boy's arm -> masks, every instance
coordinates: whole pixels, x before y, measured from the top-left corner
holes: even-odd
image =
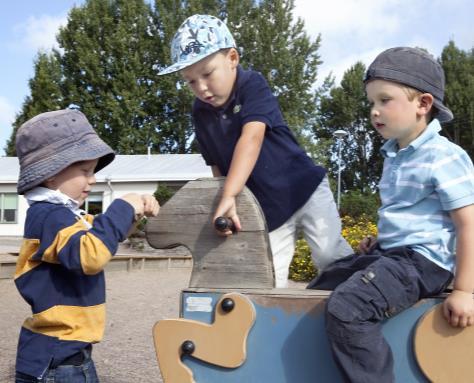
[[[242,190],[248,179],[256,163],[259,156],[265,133],[266,125],[261,122],[253,121],[245,124],[242,128],[242,132],[234,150],[231,165],[225,183],[222,197],[214,215],[213,221],[220,216],[225,216],[231,218],[237,231],[241,230],[241,225],[236,211],[235,198]],[[225,234],[226,236],[232,233],[229,229]]]
[[[46,262],[57,263],[70,270],[89,275],[97,273],[101,271],[116,251],[119,243],[124,240],[135,219],[144,215],[155,215],[159,208],[158,204],[152,196],[141,196],[134,193],[130,193],[113,201],[106,211],[95,218],[90,229],[86,229],[83,224],[79,221],[70,226],[62,224],[66,219],[70,221],[70,212],[64,209],[56,209],[54,213],[49,215],[44,225],[52,230],[44,230],[42,244],[46,248],[39,252],[42,256],[41,260]]]
[[[447,298],[444,303],[444,316],[453,327],[465,327],[474,324],[474,302],[473,298],[474,286],[474,205],[470,205],[451,211],[451,214],[456,230],[456,268],[453,291]]]

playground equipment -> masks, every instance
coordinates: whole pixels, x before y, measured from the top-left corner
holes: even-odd
[[[149,220],[146,228],[148,244],[156,248],[167,248],[184,244],[193,254],[193,268],[189,288],[182,291],[180,301],[180,318],[161,320],[152,328],[158,362],[165,383],[334,383],[343,381],[332,359],[324,330],[324,306],[330,291],[274,288],[271,256],[265,221],[257,201],[246,187],[237,199],[239,215],[244,230],[229,237],[219,237],[211,223],[211,219],[221,195],[224,178],[213,178],[190,181],[162,207],[159,216]],[[422,300],[418,304],[383,322],[383,332],[393,351],[396,381],[400,383],[424,382],[449,383],[466,383],[474,381],[474,328],[459,329],[450,327],[441,315],[440,304],[444,295]]]

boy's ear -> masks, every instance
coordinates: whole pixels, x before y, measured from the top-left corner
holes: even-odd
[[[429,93],[424,93],[420,95],[418,100],[419,104],[418,106],[420,115],[426,115],[432,111],[433,102],[434,100],[433,96]]]
[[[239,63],[240,57],[238,51],[234,48],[230,48],[229,53],[228,51],[229,58],[231,61],[233,68],[237,67],[237,66]]]

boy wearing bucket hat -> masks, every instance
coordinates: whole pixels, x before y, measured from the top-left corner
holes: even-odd
[[[226,25],[215,17],[207,15],[194,15],[185,20],[173,38],[171,52],[173,64],[161,71],[160,75],[180,71],[196,97],[192,112],[197,140],[206,163],[211,166],[214,176],[226,176],[222,198],[213,217],[226,216],[231,218],[237,231],[241,229],[236,204],[236,197],[245,185],[252,191],[261,206],[267,222],[275,272],[276,287],[285,287],[294,250],[297,232],[301,228],[311,248],[315,263],[321,270],[333,260],[352,253],[352,249],[342,237],[340,218],[328,182],[325,169],[315,165],[299,145],[283,119],[278,102],[261,73],[241,68],[235,42]],[[230,235],[229,229],[225,234]]]
[[[83,114],[79,111],[68,109],[43,113],[27,121],[19,128],[16,138],[16,149],[20,164],[20,174],[17,188],[19,194],[24,195],[30,205],[25,222],[24,238],[17,263],[14,280],[19,292],[32,307],[32,316],[25,320],[21,329],[18,346],[16,365],[16,382],[97,382],[98,378],[91,356],[92,344],[102,340],[105,324],[105,282],[103,269],[116,251],[119,242],[124,240],[136,217],[144,215],[157,215],[159,207],[157,201],[149,195],[128,194],[113,201],[106,212],[95,217],[87,214],[80,208],[95,181],[94,173],[108,165],[114,158],[114,151],[99,138]]]
[[[382,204],[379,214],[377,243],[369,244],[369,239],[364,240],[359,248],[366,254],[346,258],[331,265],[309,286],[319,289],[334,289],[326,306],[326,328],[333,355],[345,381],[364,383],[395,382],[392,353],[381,332],[381,321],[413,305],[420,299],[442,292],[454,277],[454,289],[443,304],[444,316],[452,326],[466,327],[474,324],[474,301],[472,295],[474,287],[474,172],[472,163],[465,151],[439,134],[441,122],[447,122],[453,118],[451,111],[443,104],[445,80],[442,66],[427,53],[416,48],[398,47],[383,51],[368,68],[364,82],[368,99],[372,105],[370,118],[373,126],[387,141],[381,150],[385,158],[383,172],[379,185]]]

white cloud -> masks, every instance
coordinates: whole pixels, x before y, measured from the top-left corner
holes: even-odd
[[[449,2],[442,0],[386,0],[382,1],[366,0],[295,0],[294,16],[304,19],[306,32],[313,38],[321,33],[321,46],[319,51],[323,64],[319,67],[318,84],[332,71],[338,83],[342,78],[343,73],[358,61],[362,61],[366,66],[370,64],[377,54],[388,48],[396,46],[416,46],[425,48],[437,58],[443,49],[452,38],[458,47],[469,50],[474,46],[474,34],[472,30],[470,18],[474,11],[474,3],[470,0],[453,0]]]
[[[38,17],[34,16],[29,17],[26,22],[20,24],[15,27],[16,34],[19,35],[19,42],[20,46],[36,52],[39,50],[49,50],[54,47],[57,47],[56,36],[59,31],[59,27],[67,24],[67,16],[55,16],[43,15]]]
[[[295,15],[303,18],[306,23],[306,28],[309,33],[314,36],[321,32],[324,45],[324,39],[331,39],[337,36],[346,36],[355,39],[370,37],[368,44],[381,33],[394,33],[400,28],[400,20],[396,13],[389,11],[395,6],[402,6],[402,3],[408,3],[408,0],[385,0],[382,2],[375,2],[372,0],[334,0],[330,1],[322,0],[295,0]],[[345,46],[344,41],[342,40],[340,45]]]

